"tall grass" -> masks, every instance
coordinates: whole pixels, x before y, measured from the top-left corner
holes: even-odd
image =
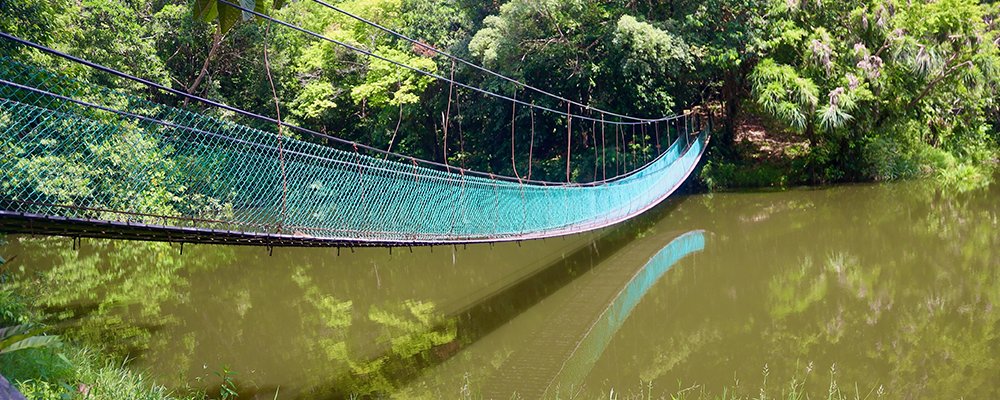
[[[769,382],[770,372],[766,364],[763,368],[760,384],[751,384],[736,378],[729,384],[711,388],[703,384],[678,385],[676,390],[656,387],[652,382],[640,382],[631,387],[612,388],[597,392],[578,388],[567,390],[553,389],[543,399],[548,400],[751,400],[875,400],[889,397],[886,388],[882,385],[845,384],[838,380],[836,366],[831,366],[828,373],[813,372],[812,363],[807,368],[804,377],[793,377],[784,382]],[[489,400],[490,398],[482,394],[470,380],[467,374],[456,398],[463,400]],[[492,400],[528,400],[516,392],[508,398]],[[438,393],[419,398],[443,397]]]
[[[731,385],[712,390],[705,385],[695,384],[674,391],[666,390],[656,391],[652,383],[642,383],[636,388],[622,392],[611,390],[593,399],[624,400],[645,400],[658,399],[681,400],[806,400],[810,399],[843,400],[872,400],[886,397],[886,389],[883,385],[861,387],[857,384],[847,386],[838,381],[836,366],[831,366],[827,377],[818,376],[814,378],[823,379],[816,384],[807,385],[808,377],[812,375],[812,364],[807,369],[806,378],[793,377],[790,381],[777,383],[767,381],[770,374],[767,364],[762,368],[763,379],[759,385],[747,385],[736,378]]]
[[[110,400],[129,399],[139,400],[200,399],[204,396],[176,396],[167,389],[148,380],[144,375],[130,370],[125,364],[106,360],[99,354],[87,349],[69,345],[61,355],[64,365],[54,365],[49,368],[67,368],[68,371],[59,376],[46,375],[25,377],[22,371],[14,371],[14,375],[23,375],[19,378],[12,378],[14,384],[28,399],[51,400],[74,398],[93,400],[106,399]],[[35,355],[35,361],[48,362],[44,358],[40,359]]]

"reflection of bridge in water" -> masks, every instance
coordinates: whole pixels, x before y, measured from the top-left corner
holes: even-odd
[[[455,382],[444,383],[470,372],[487,380],[475,384],[485,398],[510,398],[515,392],[524,398],[540,398],[559,389],[578,387],[644,294],[679,260],[704,248],[705,240],[703,231],[691,231],[683,234],[652,234],[635,240],[632,235],[609,234],[568,255],[562,260],[540,269],[534,274],[486,297],[451,318],[457,320],[457,337],[453,342],[436,348],[426,358],[432,364],[443,364],[430,370],[412,369],[395,376],[396,384],[418,390],[444,386],[447,391],[454,389]],[[514,349],[496,369],[481,370],[485,359],[495,359],[494,347],[499,339]],[[466,364],[475,358],[479,363]],[[628,233],[643,231],[628,229]]]
[[[545,325],[536,330],[527,344],[517,349],[501,367],[497,376],[488,382],[484,395],[488,398],[509,398],[514,391],[525,398],[541,398],[557,389],[572,390],[582,381],[599,358],[615,334],[644,295],[664,274],[668,269],[685,256],[703,250],[706,241],[702,231],[691,231],[677,237],[657,251],[661,241],[641,239],[624,251],[612,255],[606,262],[610,268],[596,269],[581,286],[577,286],[572,297],[562,305],[554,315],[550,315]]]
[[[362,357],[377,362],[378,376],[388,379],[389,386],[408,391],[415,386],[423,386],[426,376],[439,369],[467,363],[468,359],[482,354],[479,348],[505,335],[511,326],[516,326],[518,336],[534,338],[524,340],[493,377],[493,383],[483,389],[483,394],[504,399],[514,390],[531,397],[533,392],[542,395],[549,384],[568,385],[584,377],[642,296],[676,261],[703,248],[704,240],[701,230],[678,235],[670,232],[655,233],[657,222],[678,203],[668,203],[646,219],[573,246],[549,264],[532,268],[533,272],[476,295],[477,299],[466,299],[439,305],[445,313],[436,325],[428,327],[429,331],[446,331],[454,328],[454,340],[405,357],[387,348]],[[337,386],[320,384],[305,391],[321,398],[341,398],[350,394]],[[551,312],[547,304],[561,304],[555,313],[542,327],[535,323],[524,324],[523,315]],[[646,232],[646,236],[636,239],[636,232]],[[444,378],[462,378],[462,373]],[[494,395],[506,390],[508,395]],[[331,383],[345,380],[332,378]]]

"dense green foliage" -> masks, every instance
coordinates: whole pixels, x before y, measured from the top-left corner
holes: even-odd
[[[767,57],[761,60],[750,74],[753,102],[763,113],[806,135],[811,145],[811,164],[817,180],[832,181],[844,179],[889,179],[917,175],[921,166],[937,164],[949,154],[980,163],[990,157],[997,131],[989,125],[997,119],[995,96],[1000,79],[1000,63],[995,26],[990,25],[996,10],[972,1],[950,0],[911,4],[897,1],[875,1],[858,4],[839,2],[787,2],[771,6],[772,30],[766,37]]]
[[[571,100],[616,112],[641,116],[660,116],[708,102],[720,102],[724,114],[715,140],[714,161],[738,172],[755,168],[738,145],[740,123],[747,115],[767,118],[772,130],[804,135],[810,146],[777,168],[790,183],[892,179],[992,162],[995,157],[1000,107],[996,101],[1000,61],[997,5],[973,0],[924,1],[878,0],[848,3],[838,1],[756,0],[673,1],[653,3],[581,0],[485,2],[431,0],[353,0],[333,2],[336,6],[417,39],[425,45],[413,45],[311,1],[244,1],[235,2],[401,63],[550,108],[599,117],[597,113],[535,93],[436,54],[429,47],[446,51]],[[47,1],[7,0],[0,29],[192,93],[215,99],[344,138],[411,155],[497,173],[553,179],[564,177],[567,147],[567,118],[493,99],[268,22],[214,0]],[[598,143],[612,128],[576,121],[570,134],[572,177],[586,180],[599,157],[592,147],[612,148],[606,162],[614,163],[628,151],[649,152],[652,132],[628,133],[628,143]],[[5,41],[0,47],[2,53],[43,63],[53,62]],[[125,84],[92,73],[89,79],[114,86]],[[196,105],[159,96],[158,101]],[[704,177],[726,180],[707,171]]]

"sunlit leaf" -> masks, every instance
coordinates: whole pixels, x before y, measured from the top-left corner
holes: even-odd
[[[219,15],[218,4],[216,0],[196,0],[194,4],[194,18],[206,22],[210,22],[216,19]]]
[[[29,348],[38,348],[50,346],[60,343],[58,336],[33,336],[18,341],[0,350],[0,354],[8,353]]]
[[[219,4],[219,24],[221,32],[225,34],[241,19],[242,11],[235,7],[225,4]]]

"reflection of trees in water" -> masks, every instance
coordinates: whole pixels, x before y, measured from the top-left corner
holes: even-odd
[[[702,259],[718,267],[701,269],[700,281],[671,279],[657,295],[668,300],[654,312],[678,318],[659,338],[642,338],[654,349],[639,355],[639,376],[668,388],[680,381],[690,384],[732,385],[734,375],[744,381],[743,390],[752,395],[759,387],[762,366],[769,364],[769,382],[789,382],[792,376],[805,377],[807,366],[813,369],[810,388],[826,393],[831,365],[836,362],[840,384],[858,384],[862,393],[882,385],[898,398],[993,397],[1000,388],[1000,270],[998,222],[1000,207],[995,199],[998,189],[949,194],[921,183],[836,189],[805,193],[813,205],[805,212],[782,206],[781,211],[766,218],[719,219],[717,232],[739,232],[739,239],[724,238],[728,241]],[[742,209],[742,202],[717,197],[711,215],[736,215],[731,208]],[[755,197],[779,201],[791,193]],[[652,330],[660,325],[648,323],[639,330]],[[673,294],[669,291],[688,292],[688,299]],[[685,278],[681,270],[672,278]]]
[[[148,353],[164,355],[159,362],[179,370],[192,368],[192,356],[198,340],[193,334],[172,336],[157,333],[174,329],[180,321],[163,311],[188,301],[191,273],[210,269],[232,257],[232,252],[220,247],[211,253],[189,252],[181,256],[179,246],[165,243],[112,241],[84,239],[75,250],[70,239],[53,237],[44,238],[13,236],[6,251],[18,255],[16,267],[21,271],[13,283],[20,291],[33,297],[33,302],[46,311],[50,322],[62,327],[67,335],[120,359]]]
[[[308,353],[321,359],[308,361],[308,365],[323,366],[323,371],[316,371],[309,386],[315,391],[309,396],[373,395],[391,393],[395,388],[394,376],[405,370],[425,365],[440,347],[456,339],[455,320],[445,320],[436,310],[433,303],[414,300],[408,300],[397,304],[373,305],[367,311],[355,309],[353,301],[339,299],[320,290],[304,268],[297,268],[291,277],[304,293],[299,305],[302,317],[303,342],[318,349]],[[351,346],[356,340],[352,335],[370,337],[372,346]]]
[[[441,317],[432,302],[412,300],[359,307],[353,302],[331,294],[337,291],[316,282],[314,276],[321,276],[309,262],[264,273],[244,274],[237,263],[257,264],[256,257],[225,246],[199,246],[181,255],[178,246],[163,243],[85,240],[82,248],[75,250],[68,239],[12,237],[9,250],[25,268],[15,283],[26,292],[37,295],[36,302],[52,314],[52,318],[64,322],[70,335],[120,355],[142,355],[161,374],[160,381],[175,386],[212,385],[218,378],[213,374],[225,367],[234,370],[243,394],[273,391],[275,387],[259,387],[245,366],[231,364],[247,351],[263,352],[278,360],[278,364],[300,366],[317,395],[390,393],[394,390],[392,376],[400,370],[425,364],[456,338],[456,324]],[[283,326],[283,321],[271,321],[266,302],[287,301],[299,326]],[[213,277],[226,276],[226,282],[201,279],[204,272]],[[287,291],[291,296],[275,296],[260,289]],[[205,355],[238,355],[230,359],[205,359]],[[181,326],[189,322],[200,324],[196,329]],[[281,392],[292,395],[296,389],[282,388]],[[35,265],[52,265],[47,269],[36,269]]]
[[[47,310],[53,319],[69,325],[68,331],[73,335],[93,344],[107,344],[108,349],[118,353],[145,351],[160,345],[154,341],[153,331],[178,322],[162,313],[162,306],[185,301],[184,295],[190,284],[187,277],[190,272],[210,268],[214,262],[224,261],[231,254],[222,249],[212,255],[211,259],[194,255],[181,255],[178,248],[165,243],[139,242],[120,242],[105,240],[84,240],[80,249],[75,249],[67,238],[34,238],[12,237],[10,251],[20,254],[22,273],[15,282],[23,292],[34,295],[36,303]],[[40,265],[52,265],[47,269],[36,269]]]

